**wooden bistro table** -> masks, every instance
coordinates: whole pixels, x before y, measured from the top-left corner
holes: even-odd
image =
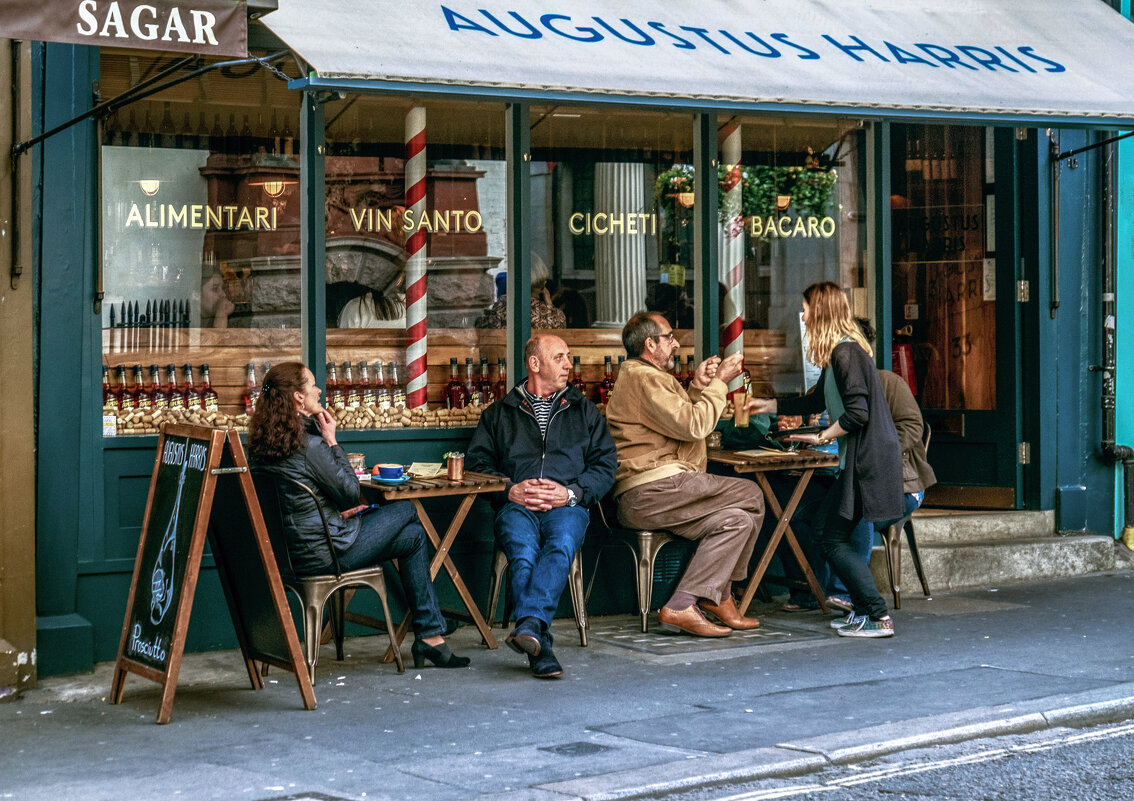
[[[804,573],[810,588],[823,611],[827,612],[826,598],[790,526],[790,521],[815,469],[837,467],[839,463],[838,455],[807,449],[778,452],[766,451],[734,451],[719,449],[708,449],[708,460],[732,467],[737,474],[753,474],[765,497],[766,503],[776,517],[777,523],[770,539],[745,589],[739,607],[741,614],[745,613],[767,569],[780,541],[785,538]],[[798,481],[785,507],[781,507],[767,479],[767,474],[774,472],[798,475]]]
[[[465,471],[462,481],[451,481],[445,475],[429,478],[411,477],[403,483],[393,484],[367,480],[360,481],[363,499],[372,502],[378,497],[387,501],[410,500],[416,507],[420,521],[435,549],[430,565],[430,578],[434,579],[444,566],[467,610],[467,616],[478,629],[489,649],[497,649],[497,643],[450,556],[450,549],[476,497],[485,493],[505,491],[507,479],[501,476]],[[422,504],[424,499],[464,495],[442,538]],[[408,612],[396,629],[395,640],[400,644],[409,627],[410,617]]]

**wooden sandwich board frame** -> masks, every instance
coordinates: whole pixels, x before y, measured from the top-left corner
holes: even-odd
[[[275,665],[295,673],[304,707],[309,710],[316,708],[313,689],[238,433],[201,426],[165,424],[160,432],[109,699],[110,704],[121,703],[127,674],[131,672],[163,685],[156,723],[169,722],[206,536],[210,541],[252,688],[264,689],[256,661]]]

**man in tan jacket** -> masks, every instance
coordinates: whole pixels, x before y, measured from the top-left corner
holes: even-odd
[[[614,489],[621,524],[636,529],[663,529],[697,543],[697,548],[674,594],[658,613],[662,629],[709,637],[727,636],[731,631],[757,628],[759,620],[742,616],[731,598],[731,583],[747,577],[747,567],[764,515],[764,497],[754,481],[706,474],[706,438],[714,429],[726,404],[727,383],[743,370],[742,354],[734,354],[723,360],[714,356],[699,364],[687,392],[671,371],[678,344],[665,317],[655,312],[642,312],[629,319],[621,334],[629,359],[623,364],[606,410],[607,422],[619,453]],[[706,619],[705,614],[722,624],[718,626]]]

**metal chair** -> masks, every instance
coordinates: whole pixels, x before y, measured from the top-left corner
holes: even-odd
[[[330,622],[335,642],[337,660],[343,661],[344,618],[346,603],[344,592],[347,587],[368,586],[376,592],[380,601],[398,673],[404,673],[404,663],[395,639],[395,628],[388,604],[383,568],[378,566],[343,572],[335,553],[325,515],[313,490],[302,482],[264,470],[252,470],[252,476],[283,584],[300,599],[304,614],[303,635],[305,654],[311,680],[314,684],[320,643],[324,608],[327,601],[331,600]],[[279,493],[281,486],[285,484],[310,496],[319,510],[323,531],[334,568],[333,574],[297,576],[293,568],[284,531]]]
[[[579,633],[581,647],[587,647],[587,622],[583,589],[581,548],[575,552],[570,568],[567,587],[569,592]],[[491,626],[494,620],[499,598],[499,592],[503,575],[508,565],[507,556],[498,545],[494,551],[492,574],[490,579],[488,607],[485,618]],[[506,605],[502,622],[506,628],[511,615],[511,609]]]
[[[651,610],[655,563],[659,552],[667,545],[675,542],[683,545],[691,552],[696,544],[663,530],[659,531],[628,529],[610,523],[617,520],[613,499],[605,498],[597,507],[602,521],[610,533],[614,537],[631,551],[635,561],[635,572],[636,592],[642,633],[648,632],[648,615]],[[599,566],[596,561],[595,576]],[[592,574],[591,584],[595,580]]]
[[[895,609],[900,609],[901,579],[901,538],[904,530],[909,544],[912,559],[925,596],[929,598],[931,594],[922,565],[916,543],[911,514],[906,516],[880,531],[883,541],[887,567]],[[928,424],[923,423],[923,445],[927,452],[932,432]]]

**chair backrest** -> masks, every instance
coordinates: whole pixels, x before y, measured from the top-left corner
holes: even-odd
[[[341,576],[341,570],[325,516],[314,491],[303,482],[262,469],[253,469],[251,472],[264,521],[267,528],[281,576],[285,584],[294,582],[297,577],[291,561],[287,534],[284,528],[280,494],[282,486],[287,485],[295,491],[303,492],[309,495],[319,512],[327,547],[330,554],[336,577]]]
[[[924,448],[927,454],[931,437],[931,429],[928,423],[923,419],[923,431],[922,440]]]

